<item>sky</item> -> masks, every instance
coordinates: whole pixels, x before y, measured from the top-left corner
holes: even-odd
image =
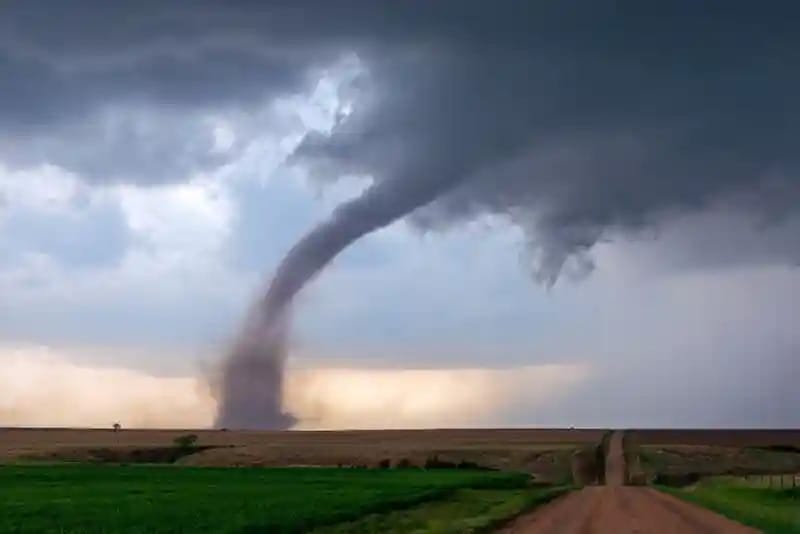
[[[633,2],[562,2],[556,7],[528,2],[299,2],[9,2],[0,4],[0,425],[208,427],[214,421],[218,369],[245,317],[290,248],[317,224],[336,219],[341,203],[364,204],[387,220],[345,249],[301,291],[294,307],[284,403],[302,428],[443,427],[447,426],[786,427],[799,426],[800,188],[797,151],[800,78],[793,67],[800,52],[790,5],[778,10],[737,1],[706,9],[682,0],[648,10]]]

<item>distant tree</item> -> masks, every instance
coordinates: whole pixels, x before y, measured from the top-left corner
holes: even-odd
[[[121,425],[118,421],[113,424],[113,428],[114,432],[119,432],[121,429]]]
[[[181,449],[191,449],[195,447],[198,437],[196,434],[186,434],[175,438],[173,442],[175,446]]]

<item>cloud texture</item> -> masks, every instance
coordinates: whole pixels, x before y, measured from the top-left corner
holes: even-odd
[[[591,264],[583,254],[600,239],[652,225],[677,212],[731,203],[769,227],[793,215],[799,202],[796,148],[799,80],[793,66],[798,44],[789,6],[761,8],[735,1],[711,10],[687,1],[647,9],[633,2],[536,4],[516,2],[490,7],[481,2],[381,3],[352,1],[334,5],[323,2],[194,4],[190,11],[180,1],[148,4],[79,2],[49,6],[15,2],[8,8],[0,51],[8,81],[3,105],[5,154],[29,163],[44,159],[76,171],[89,180],[122,180],[149,183],[175,179],[186,171],[221,165],[230,155],[213,153],[214,139],[198,139],[197,121],[210,111],[229,112],[300,91],[320,69],[346,54],[355,54],[364,72],[344,90],[352,104],[329,133],[309,133],[294,155],[323,180],[350,174],[367,175],[406,210],[435,201],[414,219],[426,228],[488,213],[500,213],[527,229],[536,277],[551,284],[571,258],[579,270]],[[159,111],[157,125],[145,113],[120,111],[140,104]],[[63,21],[56,29],[46,23],[53,16]]]

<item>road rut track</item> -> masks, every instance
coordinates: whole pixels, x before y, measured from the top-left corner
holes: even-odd
[[[593,486],[571,493],[519,518],[498,532],[508,534],[548,533],[559,534],[651,533],[656,534],[685,534],[689,533],[710,534],[722,533],[731,534],[756,533],[754,529],[742,525],[701,507],[687,503],[648,487],[625,486],[625,458],[623,448],[623,432],[615,432],[610,439],[606,461],[605,486]]]

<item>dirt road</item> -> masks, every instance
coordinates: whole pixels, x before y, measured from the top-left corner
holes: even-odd
[[[625,463],[622,445],[622,432],[615,432],[611,437],[606,463],[606,486],[587,487],[567,495],[520,518],[500,532],[517,534],[538,533],[570,534],[633,533],[674,534],[699,533],[752,533],[756,531],[729,520],[710,511],[679,500],[650,488],[624,486],[625,476]]]
[[[625,485],[625,462],[623,446],[623,432],[614,432],[609,441],[609,447],[606,458],[605,475],[605,482],[607,486],[618,487]]]

